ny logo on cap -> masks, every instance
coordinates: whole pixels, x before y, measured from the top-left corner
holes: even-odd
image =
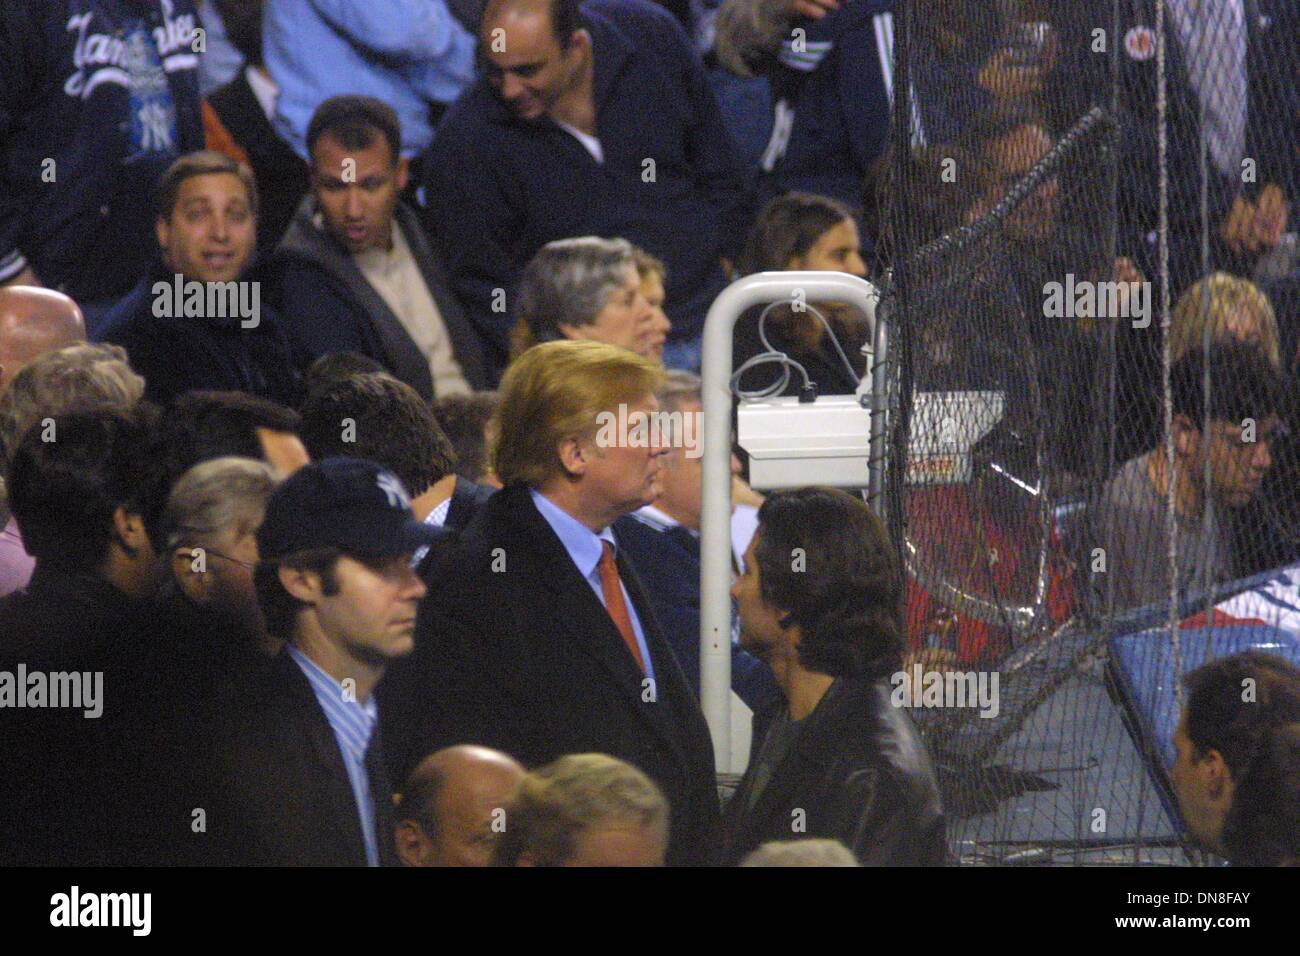
[[[409,509],[410,505],[407,495],[399,480],[391,474],[383,473],[377,477],[377,487],[385,494],[389,507]]]

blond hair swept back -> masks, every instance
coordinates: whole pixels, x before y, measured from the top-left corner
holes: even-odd
[[[613,411],[621,404],[632,405],[658,390],[664,380],[664,369],[649,360],[623,348],[594,341],[565,341],[545,342],[526,351],[506,371],[499,389],[500,402],[493,420],[496,426],[496,440],[492,452],[493,469],[503,485],[524,484],[537,489],[563,473],[558,447],[565,439],[593,437],[597,429],[597,416],[603,411]]]
[[[1260,337],[1257,343],[1276,370],[1281,368],[1279,330],[1274,310],[1267,296],[1252,281],[1222,272],[1214,272],[1202,278],[1187,289],[1179,299],[1173,311],[1170,333],[1171,362],[1176,363],[1188,353],[1202,348],[1206,326],[1210,327],[1210,341],[1216,342],[1235,337],[1231,329],[1232,319],[1243,312],[1254,320],[1259,329]]]
[[[666,842],[669,822],[669,805],[659,789],[641,770],[608,755],[592,753],[564,756],[525,775],[506,809],[507,825],[494,851],[493,865],[514,866],[525,853],[539,866],[561,866],[572,856],[579,836],[594,829],[621,827],[652,827]]]

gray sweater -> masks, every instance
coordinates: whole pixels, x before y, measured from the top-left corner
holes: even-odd
[[[1084,556],[1099,609],[1105,608],[1109,588],[1113,588],[1114,606],[1117,611],[1160,602],[1167,603],[1170,595],[1166,498],[1158,494],[1147,473],[1146,453],[1125,463],[1105,485],[1091,516],[1090,548],[1104,548],[1104,572],[1093,551]],[[1177,582],[1180,593],[1199,591],[1232,578],[1231,544],[1209,501],[1200,517],[1175,516],[1178,531]]]

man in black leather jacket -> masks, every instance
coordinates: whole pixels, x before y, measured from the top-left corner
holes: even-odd
[[[742,620],[742,647],[769,662],[785,699],[756,715],[750,765],[727,809],[723,861],[733,864],[766,841],[819,837],[840,840],[863,865],[940,865],[946,861],[944,818],[933,767],[909,716],[891,704],[889,676],[900,670],[904,639],[901,609],[902,578],[883,524],[862,502],[832,488],[807,488],[772,494],[759,511],[759,528],[745,558],[746,571],[732,589]]]

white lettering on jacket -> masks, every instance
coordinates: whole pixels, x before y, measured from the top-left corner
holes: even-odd
[[[111,34],[88,32],[94,12],[85,12],[69,17],[65,30],[77,34],[72,61],[77,70],[65,81],[64,88],[67,95],[87,99],[98,85],[107,82],[123,86],[131,85],[130,50],[125,38]],[[191,14],[175,16],[173,0],[162,0],[163,25],[153,29],[152,34],[160,58],[166,71],[197,68],[198,59],[191,51],[196,18]]]

